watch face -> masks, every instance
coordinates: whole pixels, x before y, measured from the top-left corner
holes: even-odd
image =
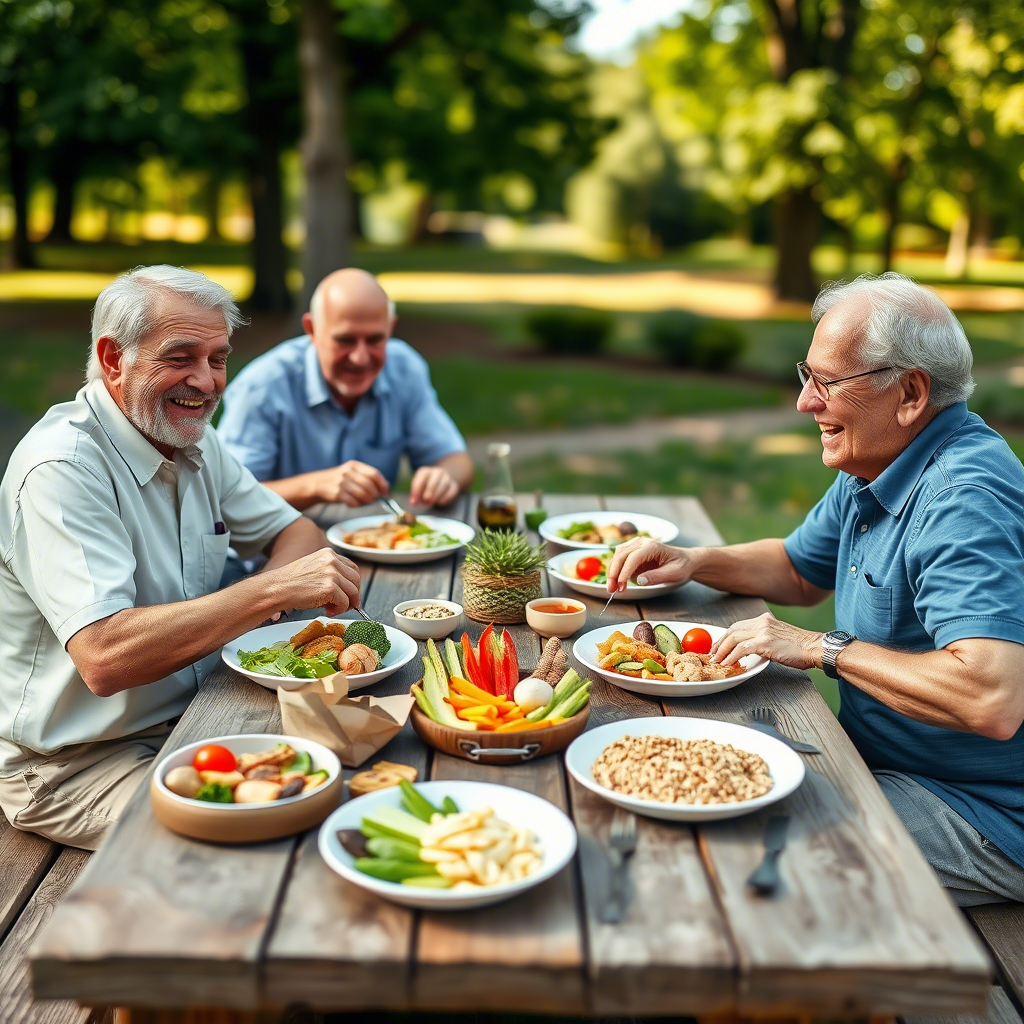
[[[825,634],[824,639],[835,644],[846,644],[852,642],[855,638],[851,633],[839,630],[834,630]]]

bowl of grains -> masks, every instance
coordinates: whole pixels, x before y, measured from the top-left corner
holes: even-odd
[[[462,623],[463,607],[458,603],[446,600],[430,598],[420,598],[401,602],[393,608],[394,621],[398,628],[417,640],[438,639],[449,636]]]
[[[567,770],[579,783],[609,801],[635,813],[668,820],[699,821],[729,818],[756,811],[789,795],[801,784],[805,773],[803,762],[793,750],[766,734],[736,724],[714,720],[668,716],[621,720],[595,728],[577,738],[566,751]]]

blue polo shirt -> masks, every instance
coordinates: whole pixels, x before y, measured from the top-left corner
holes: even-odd
[[[908,651],[938,650],[959,639],[984,636],[1024,644],[1024,468],[1000,435],[960,403],[943,410],[876,480],[870,483],[842,472],[805,520],[784,542],[796,571],[818,587],[835,590],[836,626],[867,642]],[[893,710],[840,678],[841,723],[871,769],[904,772],[940,797],[1009,857],[1024,867],[1024,727],[1006,742],[921,723]]]
[[[407,453],[413,468],[433,464],[446,455],[465,450],[465,442],[450,417],[440,407],[425,360],[407,344],[394,338],[387,342],[385,364],[368,392],[361,397],[351,417],[336,400],[323,377],[314,346],[307,335],[284,342],[246,365],[227,387],[223,396],[223,414],[216,429],[223,443],[260,481],[278,480],[356,460],[374,466],[394,485],[402,453]]]

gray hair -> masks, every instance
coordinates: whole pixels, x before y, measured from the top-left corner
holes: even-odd
[[[972,376],[973,354],[963,328],[947,305],[931,290],[900,274],[889,272],[879,276],[864,274],[849,282],[829,282],[824,285],[814,303],[811,316],[815,324],[831,309],[848,298],[865,294],[871,303],[871,312],[863,325],[860,354],[866,365],[893,366],[893,375],[880,375],[879,388],[890,386],[906,370],[917,368],[927,372],[931,381],[929,405],[940,410],[967,399],[976,387]]]
[[[224,317],[228,336],[244,321],[231,295],[224,287],[198,272],[168,265],[159,265],[148,267],[139,267],[120,275],[99,294],[92,312],[91,343],[86,375],[87,382],[101,379],[103,375],[97,352],[97,342],[102,337],[110,337],[116,341],[123,355],[125,365],[129,366],[135,361],[141,340],[155,328],[154,300],[159,293],[170,293],[186,299],[200,308],[220,311]]]

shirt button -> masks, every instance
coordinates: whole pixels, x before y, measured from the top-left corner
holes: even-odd
[[[860,528],[860,532],[863,533],[868,531],[868,526],[867,524],[863,524]]]
[[[857,573],[857,569],[856,565],[851,565],[850,569],[850,573],[854,575]]]

